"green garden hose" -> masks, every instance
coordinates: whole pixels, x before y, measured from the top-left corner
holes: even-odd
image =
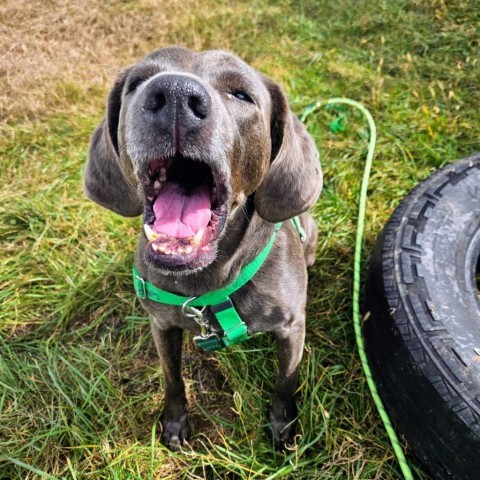
[[[344,104],[349,105],[361,111],[367,121],[370,132],[367,155],[361,186],[357,221],[354,263],[353,292],[353,319],[356,341],[364,373],[373,398],[388,435],[405,480],[415,480],[406,459],[400,443],[379,395],[369,366],[364,344],[361,327],[360,304],[360,286],[362,245],[368,185],[376,142],[376,125],[370,112],[359,102],[346,98],[331,98],[324,103],[318,102],[306,108],[301,117],[303,123],[308,116],[321,107],[337,104]]]

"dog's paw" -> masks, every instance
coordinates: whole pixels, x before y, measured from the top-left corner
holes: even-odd
[[[270,418],[270,426],[272,438],[275,446],[275,450],[282,451],[286,449],[287,445],[293,443],[294,438],[296,429],[296,418],[288,422],[284,420],[277,420],[271,417]]]
[[[288,444],[292,444],[294,440],[296,429],[297,418],[295,405],[293,404],[288,408],[274,411],[272,408],[269,415],[270,423],[270,431],[276,450],[281,451],[285,450]]]
[[[162,431],[161,440],[164,445],[171,450],[177,451],[189,440],[190,434],[190,429],[187,414],[183,414],[177,419],[168,419],[164,417],[161,419]]]

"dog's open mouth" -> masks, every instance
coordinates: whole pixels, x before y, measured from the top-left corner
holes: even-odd
[[[185,267],[196,268],[209,264],[215,252],[215,243],[224,226],[227,212],[227,195],[219,174],[213,171],[207,163],[178,155],[172,158],[155,160],[150,163],[144,187],[146,200],[144,223],[144,229],[148,242],[147,253],[153,262],[161,267]]]

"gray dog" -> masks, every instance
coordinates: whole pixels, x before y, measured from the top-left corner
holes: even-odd
[[[305,128],[291,112],[280,87],[233,55],[222,51],[193,52],[183,48],[172,47],[155,51],[140,62],[121,73],[108,97],[107,114],[93,134],[85,176],[85,191],[97,203],[124,216],[144,215],[144,226],[135,255],[136,288],[142,304],[150,316],[153,336],[162,364],[165,383],[165,402],[162,418],[162,442],[174,450],[189,438],[186,394],[181,374],[182,336],[184,328],[194,332],[199,345],[208,350],[238,342],[257,332],[273,332],[277,342],[279,371],[271,401],[270,422],[275,447],[281,450],[294,435],[297,412],[295,398],[298,387],[298,372],[304,345],[307,277],[306,268],[314,262],[317,228],[307,211],[317,199],[322,187],[322,176],[316,148]],[[221,302],[199,303],[201,298],[220,291],[224,294]],[[227,318],[238,323],[221,323]]]

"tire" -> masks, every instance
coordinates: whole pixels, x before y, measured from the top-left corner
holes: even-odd
[[[401,203],[392,215],[379,237],[370,261],[365,290],[363,310],[364,318],[363,330],[366,348],[373,375],[385,406],[397,430],[404,435],[413,453],[432,477],[438,479],[478,480],[480,476],[480,304],[476,278],[480,254],[480,153],[439,170],[417,186]]]

